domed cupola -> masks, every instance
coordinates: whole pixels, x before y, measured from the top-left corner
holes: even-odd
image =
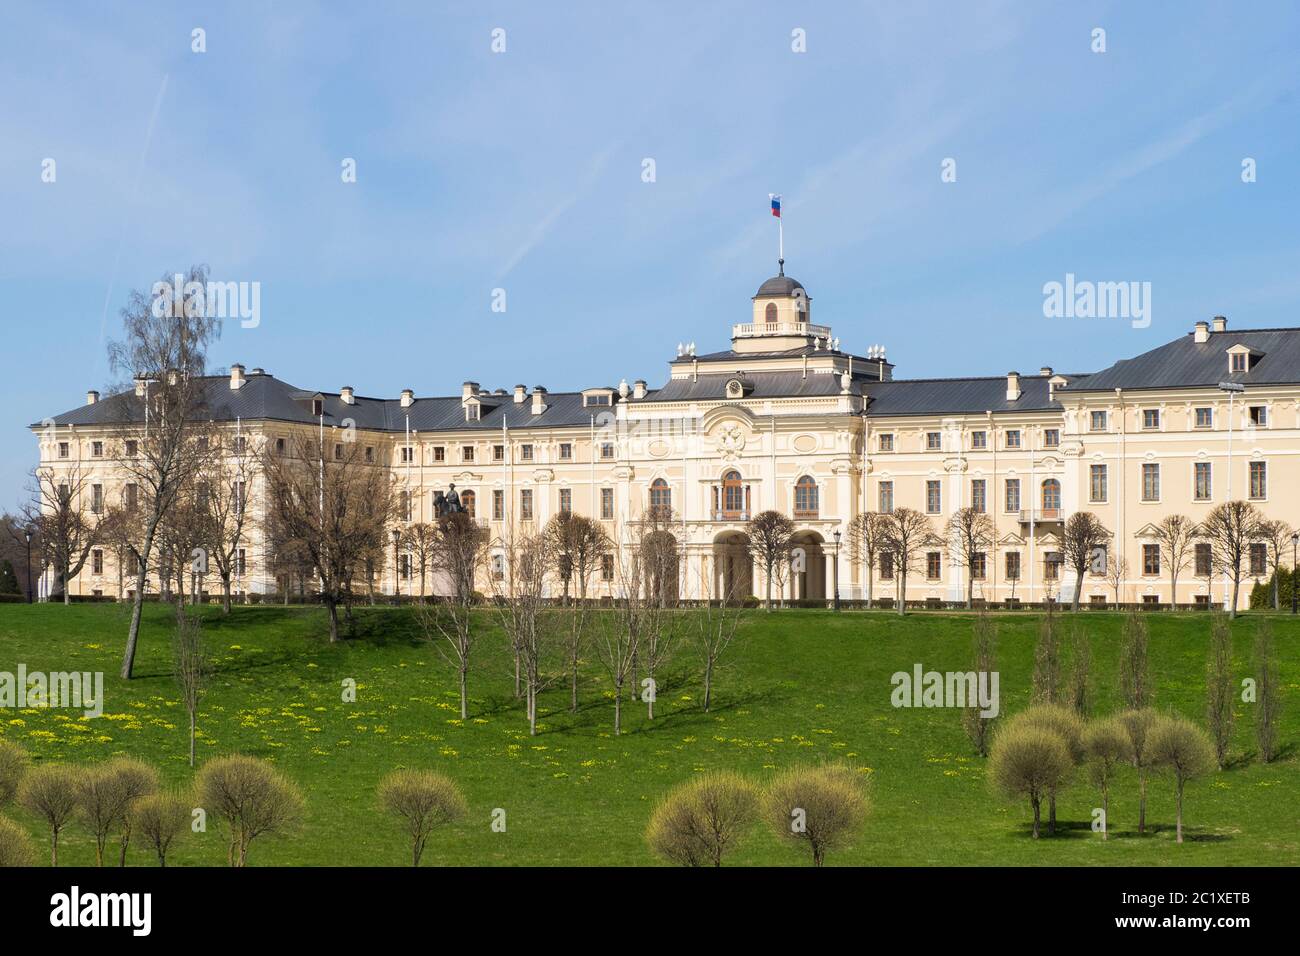
[[[779,273],[763,282],[752,299],[752,322],[733,327],[733,350],[745,352],[770,351],[783,351],[810,345],[816,337],[829,338],[830,329],[811,325],[811,298],[799,281],[784,274],[783,261]]]

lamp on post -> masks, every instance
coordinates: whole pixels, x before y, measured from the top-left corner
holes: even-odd
[[[27,543],[27,604],[31,604],[31,527],[22,528],[22,537]],[[1294,600],[1291,604],[1295,604]]]
[[[1300,573],[1297,572],[1297,550],[1300,545],[1300,532],[1294,532],[1291,537],[1293,545],[1293,561],[1291,577],[1291,614],[1297,615],[1298,598],[1300,595]]]
[[[833,610],[837,612],[840,611],[840,596],[838,583],[839,561],[839,552],[842,532],[838,529],[833,532],[834,541],[833,564]]]

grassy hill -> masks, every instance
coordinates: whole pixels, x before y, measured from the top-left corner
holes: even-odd
[[[761,778],[794,763],[840,758],[867,769],[875,808],[859,840],[829,858],[829,865],[1027,864],[1222,865],[1300,863],[1300,696],[1300,624],[1286,616],[1271,617],[1285,692],[1281,759],[1266,767],[1255,760],[1250,705],[1239,703],[1233,767],[1189,787],[1186,805],[1187,844],[1173,844],[1173,783],[1153,780],[1148,815],[1156,832],[1136,837],[1136,780],[1126,773],[1111,800],[1112,839],[1105,844],[1088,828],[1096,794],[1080,781],[1059,801],[1066,832],[1051,839],[1030,841],[1028,804],[1007,804],[988,792],[982,759],[972,753],[956,710],[892,708],[890,676],[897,671],[970,669],[971,619],[963,614],[917,613],[902,620],[886,613],[752,612],[716,685],[714,712],[701,713],[697,660],[683,643],[650,722],[641,703],[626,705],[624,735],[613,737],[609,683],[594,660],[586,665],[579,713],[569,714],[567,688],[553,688],[542,697],[540,734],[530,738],[522,705],[512,697],[511,662],[498,633],[486,638],[471,683],[471,718],[459,721],[453,673],[433,646],[422,642],[410,609],[361,609],[357,639],[330,646],[323,612],[310,608],[238,607],[228,619],[204,607],[205,638],[216,665],[200,715],[199,759],[233,750],[270,759],[299,783],[307,798],[306,820],[298,834],[253,843],[250,864],[402,865],[407,853],[398,827],[375,809],[374,786],[385,773],[402,765],[438,769],[459,781],[471,805],[470,818],[431,839],[424,864],[652,864],[642,836],[652,805],[671,786],[706,768],[731,768]],[[148,605],[134,680],[117,679],[128,618],[122,606],[0,606],[0,671],[104,671],[106,714],[91,721],[67,710],[0,710],[0,736],[22,743],[38,760],[91,761],[126,752],[157,764],[168,781],[188,781],[186,718],[170,673],[170,608]],[[1151,652],[1157,706],[1202,721],[1208,616],[1150,614]],[[1002,713],[1020,710],[1028,700],[1037,615],[998,615]],[[1120,614],[1085,613],[1073,619],[1091,639],[1096,713],[1113,710]],[[735,855],[736,864],[806,865],[805,856],[759,828]],[[185,835],[173,851],[172,864],[223,865],[226,845],[214,819],[207,834]],[[75,825],[67,830],[60,859],[71,865],[93,862],[93,842]],[[1248,677],[1256,615],[1235,624],[1237,676]],[[38,821],[10,806],[3,810],[45,843]],[[341,701],[345,678],[358,682],[357,703]],[[506,833],[489,827],[494,808],[506,809]],[[151,863],[143,849],[134,849],[131,864]]]

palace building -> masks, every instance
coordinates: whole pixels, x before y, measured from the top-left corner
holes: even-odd
[[[975,597],[993,603],[1070,597],[1074,580],[1059,558],[1062,522],[1077,509],[1093,510],[1113,536],[1106,559],[1127,564],[1120,601],[1170,603],[1170,577],[1152,532],[1165,516],[1181,513],[1198,522],[1225,500],[1248,499],[1268,517],[1300,523],[1300,328],[1232,330],[1223,316],[1200,322],[1174,341],[1095,373],[1041,370],[994,377],[900,378],[881,347],[845,348],[827,325],[814,324],[811,296],[783,270],[757,288],[747,320],[732,325],[728,349],[698,354],[694,345],[680,345],[659,388],[642,381],[552,393],[542,386],[489,389],[467,380],[458,395],[423,396],[408,388],[392,399],[296,387],[258,368],[207,379],[208,405],[218,421],[270,442],[303,431],[332,442],[355,439],[407,494],[406,521],[432,521],[434,493],[454,484],[466,508],[498,538],[509,522],[538,526],[565,509],[603,521],[616,541],[626,541],[623,529],[651,506],[670,507],[680,560],[678,590],[687,599],[738,593],[763,595],[765,583],[747,548],[746,520],[774,508],[795,521],[802,562],[780,585],[789,599],[829,600],[836,585],[843,599],[894,598],[897,586],[889,566],[866,567],[846,544],[850,521],[861,512],[909,507],[928,515],[938,533],[957,509],[976,507],[990,515],[995,541],[976,569]],[[79,469],[96,509],[134,495],[105,445],[119,429],[109,403],[91,391],[86,405],[35,425],[42,469]],[[907,600],[963,600],[968,568],[936,544],[908,577]],[[1225,582],[1213,572],[1207,544],[1199,544],[1179,581],[1178,604],[1224,602]],[[268,568],[254,521],[235,587],[238,594],[278,592],[283,586]],[[120,595],[112,556],[98,552],[71,585],[72,594]],[[381,572],[383,590],[411,593],[412,561],[399,553]],[[1268,550],[1254,547],[1243,570],[1242,604],[1252,582],[1270,574]],[[1088,575],[1083,601],[1114,601],[1114,582]],[[608,561],[594,584],[596,594],[617,594],[618,583]],[[255,478],[247,500],[256,513],[259,489]]]

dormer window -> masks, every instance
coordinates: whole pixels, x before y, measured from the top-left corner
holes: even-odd
[[[609,406],[613,404],[612,393],[608,391],[599,391],[595,392],[585,392],[583,396],[583,401],[584,407],[601,406]]]
[[[1229,374],[1246,373],[1252,371],[1264,354],[1240,343],[1227,349],[1229,364]]]
[[[319,417],[323,415],[323,398],[314,398],[312,401],[312,412],[313,416]]]
[[[752,391],[752,385],[739,378],[733,378],[727,382],[725,390],[726,397],[730,399],[740,399]]]
[[[472,402],[465,405],[465,421],[479,421],[481,416],[481,409],[478,402]]]
[[[1230,372],[1244,372],[1248,370],[1248,363],[1249,357],[1247,353],[1232,353],[1230,356]]]

